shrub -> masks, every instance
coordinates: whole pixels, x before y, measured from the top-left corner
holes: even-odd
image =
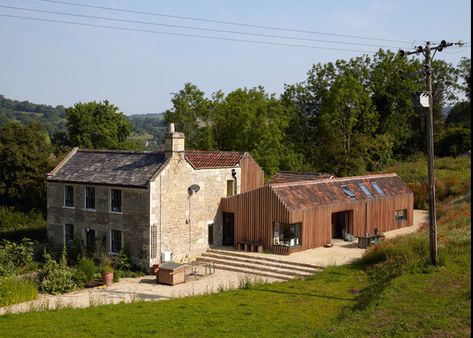
[[[9,276],[11,277],[0,278],[0,307],[14,304],[30,300],[36,299],[38,295],[36,284],[32,281],[28,280],[20,280],[15,277]]]
[[[77,267],[76,265],[75,280],[78,285],[88,282],[94,279],[95,275],[97,271],[97,268],[94,262],[91,258],[86,257],[82,257],[78,262]]]
[[[1,242],[0,247],[0,276],[3,276],[15,274],[17,270],[23,268],[26,266],[31,264],[33,259],[33,243],[29,238],[25,238],[19,243],[11,242],[5,240]]]
[[[61,263],[56,262],[49,253],[45,252],[44,254],[45,264],[38,274],[38,282],[40,290],[43,292],[54,294],[58,294],[72,291],[76,286],[74,279],[75,274],[73,269],[69,268],[67,265],[67,258],[64,252],[60,262]]]

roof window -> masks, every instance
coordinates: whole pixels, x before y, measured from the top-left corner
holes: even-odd
[[[380,196],[385,196],[385,194],[383,190],[381,188],[377,183],[377,182],[374,181],[370,183],[372,184],[372,185],[377,192]]]
[[[356,199],[356,196],[354,192],[349,189],[346,185],[342,185],[340,186],[342,190],[343,190],[346,195],[352,199]]]
[[[366,196],[370,198],[374,196],[372,195],[371,191],[368,188],[364,183],[360,183],[358,184],[360,188]]]

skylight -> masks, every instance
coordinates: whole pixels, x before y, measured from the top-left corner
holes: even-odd
[[[378,193],[381,196],[385,196],[385,194],[383,190],[381,188],[377,183],[377,182],[372,181],[374,182],[371,182],[371,183],[374,188]]]
[[[371,192],[368,188],[364,183],[359,183],[359,186],[360,188],[367,197],[373,197],[372,193]]]
[[[353,191],[352,191],[345,185],[340,186],[341,188],[347,196],[353,199],[356,199],[356,196]]]

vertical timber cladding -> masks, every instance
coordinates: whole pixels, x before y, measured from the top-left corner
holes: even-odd
[[[256,162],[251,156],[250,154],[246,153],[240,162],[241,171],[240,194],[258,188],[262,187],[264,184],[264,173],[263,171]]]
[[[272,245],[273,221],[281,222],[285,223],[289,222],[289,212],[283,203],[273,191],[270,186],[266,186],[232,197],[222,199],[222,211],[234,213],[235,235],[235,247],[240,241],[262,242],[265,249],[269,249]]]
[[[232,197],[222,199],[222,211],[235,213],[235,245],[242,241],[250,241],[255,242],[262,241],[265,249],[272,248],[273,222],[292,223],[302,222],[301,237],[301,245],[303,250],[318,247],[331,242],[332,238],[332,214],[338,212],[349,211],[349,232],[354,235],[362,235],[366,232],[373,233],[375,228],[382,232],[413,225],[413,194],[411,193],[339,203],[317,205],[311,208],[289,210],[277,194],[272,189],[270,185]],[[407,220],[395,221],[395,210],[407,209]]]

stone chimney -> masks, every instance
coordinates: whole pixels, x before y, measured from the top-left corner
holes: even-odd
[[[168,158],[184,154],[185,148],[185,138],[184,133],[176,132],[175,129],[174,123],[170,123],[168,131],[165,136],[165,144],[164,148],[165,152],[165,157]]]

